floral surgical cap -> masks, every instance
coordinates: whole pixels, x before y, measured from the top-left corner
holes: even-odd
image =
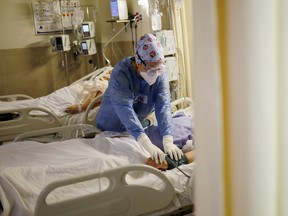
[[[159,62],[164,60],[164,57],[163,48],[161,44],[157,38],[152,34],[148,33],[148,34],[143,35],[138,42],[135,51],[135,59],[137,64],[140,64],[144,62]]]

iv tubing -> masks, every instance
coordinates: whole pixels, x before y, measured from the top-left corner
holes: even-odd
[[[112,40],[114,40],[114,38],[116,38],[120,33],[121,32],[128,26],[130,22],[128,22],[125,26],[120,29],[110,40],[107,41],[109,42],[106,42],[102,49],[103,56],[105,59],[109,67],[111,64],[110,60],[106,57],[105,53],[105,49]]]

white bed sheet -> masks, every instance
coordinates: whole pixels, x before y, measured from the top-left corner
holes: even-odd
[[[47,110],[54,114],[60,121],[61,125],[65,125],[78,124],[84,123],[84,112],[72,115],[65,112],[65,109],[69,106],[82,103],[87,97],[91,91],[95,90],[95,86],[102,86],[98,88],[104,88],[102,85],[98,84],[98,78],[104,74],[101,74],[97,76],[93,76],[88,80],[75,83],[57,90],[48,95],[33,99],[13,101],[5,102],[7,101],[0,101],[0,111],[5,110],[10,110],[16,108],[39,107]],[[34,111],[30,114],[37,115],[48,115],[40,111]],[[108,71],[113,68],[108,66],[103,68],[98,69],[97,71]],[[96,115],[92,111],[92,113],[88,115]]]
[[[42,144],[32,141],[16,142],[7,144],[0,147],[0,197],[4,210],[1,216],[16,215],[33,215],[37,198],[41,190],[49,183],[58,179],[92,173],[130,164],[144,164],[148,154],[134,139],[126,133],[103,132],[92,139],[76,139],[46,144]],[[192,177],[189,179],[176,169],[163,172],[171,181],[175,188],[176,194],[173,203],[164,210],[150,214],[157,215],[177,209],[181,206],[181,202],[192,203],[193,199],[192,190],[194,163],[181,166],[181,169]],[[100,190],[107,186],[104,179],[101,180],[100,186],[95,187],[95,182],[91,181],[59,189],[50,194],[48,202],[58,201],[62,199],[92,192]],[[157,189],[161,188],[161,181],[153,175],[147,173],[139,175],[131,174],[127,180],[137,184],[152,185]]]
[[[77,114],[71,115],[65,112],[65,109],[69,106],[82,103],[84,99],[88,96],[89,92],[86,90],[82,84],[73,84],[73,85],[62,88],[46,96],[41,97],[34,99],[23,100],[7,102],[0,102],[0,110],[10,110],[16,108],[38,107],[45,109],[53,113],[59,120],[62,125],[69,125],[78,123],[82,123],[84,112]],[[47,115],[39,111],[32,111],[31,115]]]

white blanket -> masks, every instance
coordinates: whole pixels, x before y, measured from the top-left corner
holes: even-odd
[[[63,116],[68,114],[64,112],[68,106],[80,103],[88,96],[89,92],[85,90],[82,84],[73,84],[75,85],[68,86],[60,89],[46,96],[41,97],[34,99],[21,100],[17,101],[5,102],[0,102],[0,110],[7,110],[15,108],[19,108],[36,107],[44,108],[53,113],[57,116]]]
[[[55,115],[59,120],[62,125],[81,124],[84,120],[84,112],[77,114],[72,115],[65,112],[66,108],[72,105],[81,104],[87,97],[91,92],[95,91],[99,91],[104,92],[109,82],[101,77],[106,76],[111,76],[107,73],[113,68],[109,67],[105,67],[97,70],[103,72],[97,76],[93,76],[88,80],[79,82],[62,88],[55,91],[50,94],[34,99],[30,99],[15,101],[3,102],[5,101],[0,101],[0,111],[5,110],[18,109],[32,107],[42,108],[49,111]],[[37,115],[48,115],[44,113],[39,111],[34,111],[30,114]],[[91,115],[96,115],[92,111]]]
[[[129,164],[144,164],[148,154],[133,138],[125,133],[121,133],[103,132],[92,139],[76,139],[59,142],[55,142],[47,144],[43,144],[31,141],[17,142],[7,144],[0,147],[0,197],[4,210],[1,216],[26,215],[33,215],[37,198],[41,190],[48,184],[58,179],[62,179],[101,171]],[[60,200],[93,192],[103,190],[107,185],[104,179],[99,179],[94,181],[84,182],[80,184],[69,186],[56,190],[48,196],[48,202],[55,202]],[[182,170],[192,177],[189,179],[176,169],[163,172],[171,181],[175,188],[176,193],[192,202],[192,185],[194,164],[190,164],[181,166]],[[153,175],[148,173],[144,175],[129,175],[128,182],[135,184],[148,185],[160,189],[161,187],[161,181]],[[180,201],[176,195],[174,201],[169,207],[169,211],[180,207]]]
[[[0,111],[3,110],[8,111],[15,108],[20,109],[34,107],[38,108],[42,108],[49,111],[57,117],[62,125],[80,124],[83,123],[84,112],[79,113],[74,115],[66,113],[65,110],[69,106],[82,103],[89,94],[88,90],[85,90],[83,84],[74,84],[69,86],[62,88],[46,96],[40,97],[35,99],[31,99],[15,101],[6,102],[0,101]],[[48,114],[40,111],[32,111],[31,114],[34,115],[46,117]]]

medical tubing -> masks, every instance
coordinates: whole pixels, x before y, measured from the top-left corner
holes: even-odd
[[[175,167],[176,168],[183,174],[188,178],[190,178],[192,177],[179,168],[178,164],[173,161],[167,154],[165,158],[168,164],[170,163],[174,165]],[[187,160],[188,162],[188,159]]]
[[[110,67],[111,63],[110,60],[106,57],[105,53],[105,49],[111,41],[115,39],[130,23],[129,21],[125,26],[120,29],[110,40],[109,39],[107,43],[106,41],[106,45],[105,43],[102,49],[102,52],[103,56]]]

